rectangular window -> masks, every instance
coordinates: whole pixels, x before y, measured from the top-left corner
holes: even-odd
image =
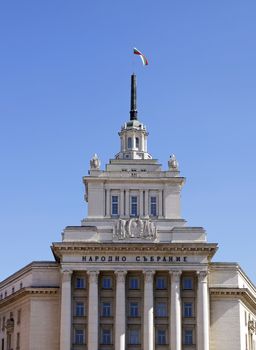
[[[185,302],[183,308],[183,317],[188,318],[193,316],[193,312],[192,303],[190,302]]]
[[[187,345],[192,345],[193,343],[193,331],[191,330],[185,330],[184,335],[184,344]]]
[[[159,317],[167,317],[167,304],[162,302],[160,302],[156,304],[156,316]]]
[[[138,302],[131,302],[129,305],[129,316],[132,317],[139,317],[139,306]]]
[[[136,345],[140,344],[140,333],[138,329],[133,329],[129,330],[129,344],[132,345]]]
[[[118,196],[114,195],[116,196],[112,196],[112,215],[117,215],[119,214],[118,201]]]
[[[77,302],[76,305],[76,316],[84,316],[84,303],[82,302]]]
[[[165,345],[166,343],[166,330],[158,329],[157,332],[157,344],[160,345]]]
[[[166,289],[167,287],[166,278],[162,276],[158,276],[160,277],[156,277],[156,288],[159,289]]]
[[[19,349],[20,347],[20,333],[17,333],[16,342],[16,348]]]
[[[109,329],[103,329],[102,332],[102,344],[107,345],[111,344],[112,343],[111,338],[111,330]]]
[[[4,350],[4,338],[2,338],[1,345],[1,350]]]
[[[2,331],[4,331],[5,325],[5,317],[3,317],[2,322]]]
[[[186,290],[192,290],[193,288],[193,281],[191,277],[184,277],[183,280],[183,289]]]
[[[128,137],[128,149],[131,149],[132,147],[132,138],[130,137]]]
[[[102,279],[102,288],[105,289],[111,289],[112,287],[112,281],[111,277],[107,276],[104,276]]]
[[[75,344],[84,344],[84,330],[82,329],[76,329],[75,332]]]
[[[150,199],[150,215],[153,216],[157,216],[157,200],[156,196],[151,196]]]
[[[129,280],[129,288],[132,289],[139,289],[139,279],[136,277],[130,277]]]
[[[111,315],[111,303],[107,302],[103,302],[105,303],[102,303],[102,316],[105,317],[110,317]]]
[[[138,214],[138,197],[136,196],[131,196],[131,216],[137,216]]]
[[[76,280],[76,288],[82,289],[85,288],[85,282],[84,278],[77,277]]]
[[[136,137],[136,147],[138,150],[139,146],[139,139],[140,138]]]
[[[21,320],[21,309],[19,309],[17,313],[17,324],[20,324]]]

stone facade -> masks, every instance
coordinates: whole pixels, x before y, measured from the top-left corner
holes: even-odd
[[[53,243],[51,249],[56,262],[34,262],[0,283],[0,350],[143,350],[256,350],[256,289],[238,265],[233,263],[214,263],[212,259],[218,247],[216,243],[207,243],[205,230],[201,227],[189,227],[180,212],[180,196],[185,180],[180,174],[178,161],[174,155],[170,156],[166,170],[148,153],[147,146],[148,133],[145,126],[137,118],[136,93],[136,78],[133,74],[131,94],[131,119],[120,129],[120,150],[103,171],[99,157],[95,153],[90,162],[89,175],[84,177],[85,199],[88,203],[88,216],[77,226],[67,226],[62,235],[62,241]]]

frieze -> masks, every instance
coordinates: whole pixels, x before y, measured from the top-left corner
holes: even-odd
[[[85,255],[83,256],[82,257],[82,262],[89,263],[184,263],[188,262],[188,257],[186,256],[174,256],[166,255],[162,256],[152,255],[139,255],[135,256],[117,255]]]
[[[132,218],[127,220],[123,219],[119,219],[113,235],[113,238],[119,240],[134,240],[138,239],[149,240],[155,241],[157,237],[157,231],[156,224],[152,221],[149,219],[136,218]]]

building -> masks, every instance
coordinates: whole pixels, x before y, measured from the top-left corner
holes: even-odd
[[[54,262],[33,262],[0,283],[0,338],[1,350],[154,350],[256,350],[256,289],[237,263],[212,263],[212,259],[217,249],[217,243],[207,243],[205,230],[201,227],[188,227],[180,212],[180,193],[185,181],[180,175],[178,163],[174,155],[169,158],[167,170],[162,170],[162,166],[147,151],[147,129],[137,118],[136,95],[136,75],[131,75],[131,104],[130,119],[120,130],[120,151],[106,166],[104,171],[100,169],[100,161],[96,154],[91,160],[89,175],[82,178],[85,185],[85,199],[88,203],[88,215],[79,226],[69,226],[64,229],[61,242],[52,243]]]

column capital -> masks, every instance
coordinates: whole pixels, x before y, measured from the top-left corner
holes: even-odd
[[[171,275],[172,281],[177,283],[180,282],[180,277],[182,273],[182,271],[178,270],[170,270],[169,273]]]
[[[98,279],[99,271],[94,271],[88,270],[87,273],[89,276],[89,283],[93,283],[97,284],[98,283]]]
[[[115,273],[117,282],[122,283],[126,282],[125,281],[125,276],[126,278],[127,271],[119,270],[117,270],[113,273]]]
[[[143,273],[145,277],[145,282],[147,283],[151,283],[153,282],[153,278],[155,273],[155,271],[149,270],[144,270]]]
[[[197,271],[198,281],[201,283],[207,283],[207,281],[208,271]]]
[[[71,275],[72,277],[73,270],[69,269],[64,269],[64,267],[61,271],[62,276],[62,280],[63,282],[67,282],[71,280]]]

